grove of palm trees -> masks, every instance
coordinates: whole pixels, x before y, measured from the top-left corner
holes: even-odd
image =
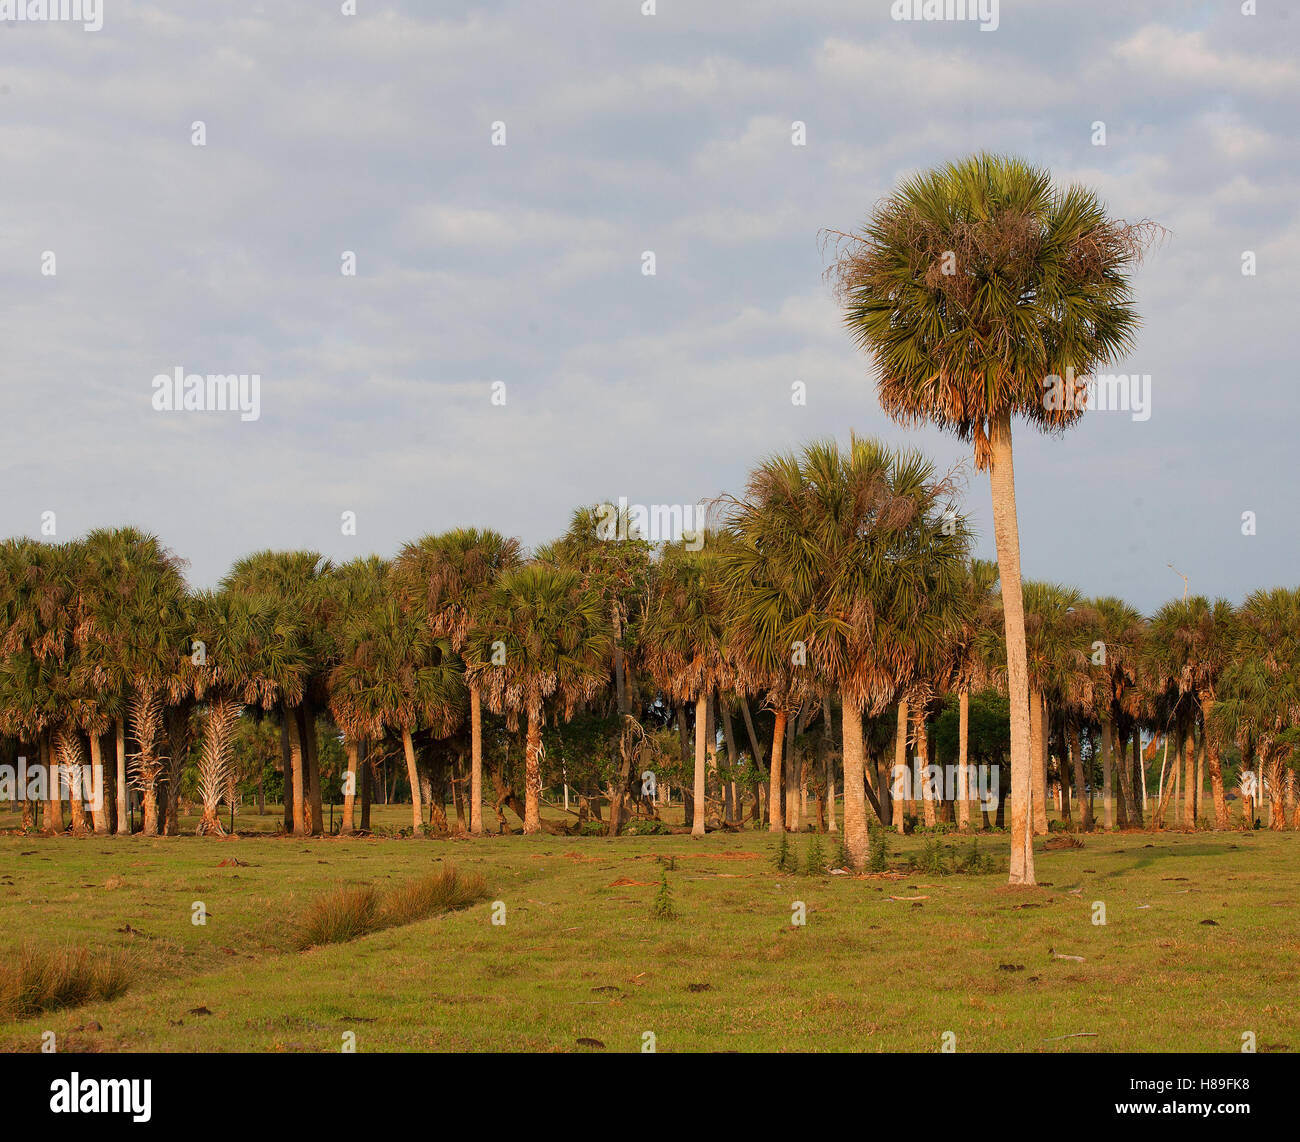
[[[17,225],[44,263],[50,306],[76,298],[85,322],[41,328],[23,308],[14,369],[75,353],[88,380],[76,403],[14,444],[16,506],[0,542],[0,1041],[39,1111],[191,1121],[200,1080],[251,1121],[300,1117],[303,1091],[343,1105],[332,1128],[370,1125],[381,1085],[416,1073],[357,1068],[321,1089],[310,1054],[963,1053],[973,1058],[946,1086],[996,1091],[1005,1111],[1036,1125],[1067,1107],[1097,1120],[1244,1116],[1288,1096],[1274,1058],[1300,1046],[1294,990],[1300,903],[1300,583],[1292,495],[1274,470],[1294,436],[1270,358],[1289,261],[1284,192],[1248,196],[1259,239],[1237,259],[1227,189],[1196,191],[1170,181],[1177,164],[1255,162],[1242,108],[1291,90],[1294,64],[1208,16],[1221,42],[1176,14],[1137,18],[1104,3],[1087,26],[1113,104],[1083,107],[1078,78],[1047,74],[1027,41],[1081,59],[1082,15],[998,6],[895,4],[883,16],[816,0],[798,17],[779,5],[543,15],[513,2],[450,15],[284,3],[213,22],[230,45],[199,66],[209,111],[160,105],[133,76],[193,17],[134,13],[106,24],[104,63],[119,80],[85,80],[140,125],[164,114],[193,119],[184,153],[140,168],[162,190],[143,198],[130,165],[94,168],[135,206],[88,233],[51,216]],[[98,275],[132,226],[175,260],[162,285]],[[182,358],[135,436],[112,370]],[[1191,138],[1158,139],[1165,87],[1203,108]],[[293,1056],[278,1070],[184,1069],[190,1054]],[[919,1125],[909,1064],[885,1069],[905,1129]],[[39,51],[0,90],[17,104],[51,63]],[[289,41],[322,69],[309,80],[270,46]],[[69,30],[73,17],[24,15],[22,33]],[[462,1063],[464,1101],[500,1079]],[[234,69],[248,95],[233,95],[209,71]],[[1086,119],[1087,151],[1056,136]]]

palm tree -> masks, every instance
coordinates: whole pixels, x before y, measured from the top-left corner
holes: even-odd
[[[336,688],[337,668],[347,649],[348,630],[362,615],[376,606],[387,591],[391,568],[388,562],[375,555],[352,560],[332,568],[328,586],[331,602],[326,632],[328,638],[331,669],[328,679],[329,707],[335,723],[344,733],[347,768],[340,832],[350,834],[355,828],[355,806],[359,766],[364,760],[362,751],[368,751],[372,743],[363,730],[360,736],[347,732],[345,725],[348,719],[347,693]],[[363,816],[368,810],[368,803],[363,791]],[[368,820],[361,827],[368,827]]]
[[[1237,613],[1237,632],[1229,661],[1220,674],[1208,723],[1209,735],[1219,747],[1233,740],[1257,761],[1256,770],[1271,801],[1270,828],[1283,829],[1286,824],[1283,796],[1286,785],[1285,765],[1297,754],[1300,718],[1300,588],[1253,592]]]
[[[410,612],[391,593],[347,622],[341,638],[342,657],[331,673],[332,706],[341,729],[348,737],[360,740],[379,740],[390,730],[400,735],[411,789],[414,833],[418,836],[423,827],[420,781],[412,733],[426,728],[437,738],[451,734],[463,717],[466,697],[464,664],[453,652],[450,640],[433,635],[426,617]]]
[[[983,683],[988,676],[988,665],[983,652],[983,634],[1001,620],[1000,607],[996,589],[998,577],[996,562],[972,558],[962,583],[964,619],[960,627],[960,635],[950,648],[950,687],[957,690],[959,706],[958,791],[958,822],[960,831],[967,831],[970,826],[969,732],[969,701],[971,689]]]
[[[713,532],[699,550],[690,550],[685,540],[667,546],[656,565],[653,590],[643,634],[644,654],[650,675],[674,703],[695,702],[695,757],[692,836],[704,836],[706,825],[706,769],[708,750],[713,744],[707,741],[708,705],[713,689],[732,686],[734,679],[726,648],[726,598],[722,578],[722,549],[727,541]]]
[[[311,665],[306,682],[297,701],[280,700],[281,715],[288,727],[292,784],[286,774],[286,802],[292,789],[292,827],[295,835],[318,835],[323,832],[322,798],[317,749],[316,708],[328,701],[327,679],[330,667],[329,613],[332,603],[329,591],[331,562],[316,551],[278,551],[263,550],[238,560],[221,582],[222,589],[248,595],[265,594],[290,604],[303,617],[299,629],[304,640],[304,652]]]
[[[933,668],[941,646],[956,633],[961,616],[960,589],[969,537],[965,524],[951,509],[949,483],[935,479],[933,466],[915,452],[893,452],[877,442],[853,437],[847,450],[828,440],[807,445],[799,454],[773,457],[751,473],[744,499],[734,503],[727,522],[740,539],[726,577],[735,605],[739,655],[773,663],[783,654],[808,663],[798,684],[808,693],[832,685],[841,698],[845,843],[854,867],[862,867],[868,854],[863,714],[880,715],[921,672]]]
[[[1079,186],[1054,188],[1049,173],[1015,158],[980,154],[914,177],[876,206],[861,233],[841,236],[832,272],[853,337],[879,368],[878,391],[884,410],[902,423],[929,421],[974,443],[976,467],[989,472],[1006,631],[1012,755],[1012,832],[1011,883],[1035,883],[1027,812],[1030,790],[1030,708],[1011,431],[1013,414],[1046,431],[1064,430],[1082,414],[1075,404],[1045,399],[1045,381],[1051,377],[1084,376],[1124,355],[1132,347],[1139,324],[1127,271],[1140,259],[1153,227],[1110,219],[1095,192]]]
[[[541,832],[541,731],[548,703],[554,717],[567,720],[607,683],[612,637],[606,610],[597,592],[583,587],[581,574],[570,569],[533,563],[503,571],[481,600],[477,623],[472,631],[465,651],[468,680],[480,690],[490,711],[506,715],[509,730],[517,730],[521,715],[527,723],[524,833]]]
[[[490,530],[457,529],[438,535],[430,535],[405,546],[393,564],[393,584],[408,606],[423,608],[434,635],[448,638],[457,654],[464,654],[483,596],[501,573],[519,565],[522,552],[518,541]],[[470,831],[472,835],[482,835],[482,747],[481,692],[471,680],[469,687],[471,727],[471,782]]]
[[[226,795],[231,778],[235,730],[245,705],[268,710],[280,702],[298,703],[312,666],[307,656],[302,614],[289,602],[263,594],[242,595],[227,591],[201,593],[193,602],[191,613],[196,643],[202,642],[204,653],[189,660],[193,696],[207,704],[198,773],[202,812],[197,835],[224,835],[218,814],[219,801]]]
[[[1229,663],[1237,633],[1235,608],[1225,599],[1217,599],[1212,603],[1201,595],[1166,603],[1152,619],[1146,663],[1154,685],[1182,699],[1185,716],[1193,719],[1198,711],[1204,727],[1208,727],[1216,700],[1218,680]],[[1215,828],[1227,828],[1228,814],[1218,740],[1203,730],[1214,801]],[[1191,777],[1194,760],[1184,746],[1187,806],[1194,807],[1184,818],[1190,822],[1194,817],[1195,794],[1199,783]]]

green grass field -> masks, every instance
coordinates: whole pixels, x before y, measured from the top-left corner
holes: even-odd
[[[658,1051],[932,1051],[952,1031],[958,1051],[1239,1051],[1243,1032],[1254,1031],[1261,1052],[1299,1048],[1300,840],[1291,832],[1087,835],[1082,849],[1036,852],[1040,888],[1011,889],[1003,872],[985,875],[802,876],[776,872],[767,833],[643,838],[488,837],[480,840],[104,838],[0,836],[0,949],[10,957],[23,945],[80,945],[132,954],[136,978],[123,997],[0,1024],[0,1050],[39,1050],[43,1031],[53,1031],[60,1051],[338,1051],[350,1031],[360,1051],[596,1050],[639,1051],[651,1031]],[[312,899],[341,885],[391,886],[443,863],[484,876],[489,898],[466,909],[306,952],[294,951],[296,919]],[[653,918],[662,858],[676,858],[668,877],[676,919]],[[890,862],[901,869],[926,839],[889,835]],[[1006,866],[1006,837],[992,834],[979,843]],[[376,808],[377,820],[405,824],[403,806]],[[795,901],[804,902],[806,925],[791,924]],[[206,925],[192,924],[195,901],[207,908]],[[1107,923],[1093,924],[1094,902],[1104,902]],[[496,901],[505,902],[505,924],[492,924]],[[951,836],[944,841],[954,852],[970,843]]]

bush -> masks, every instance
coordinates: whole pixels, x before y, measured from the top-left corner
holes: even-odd
[[[579,827],[579,835],[586,837],[606,836],[608,832],[608,824],[604,822],[589,819],[582,822]]]
[[[927,840],[919,858],[914,855],[912,859],[912,866],[916,871],[931,875],[944,875],[949,871],[947,863],[945,850],[942,842],[936,839]]]
[[[803,871],[805,875],[815,876],[824,875],[825,871],[826,860],[820,835],[815,832],[810,835],[805,850],[804,866]]]
[[[676,918],[677,913],[672,901],[671,892],[667,879],[667,870],[665,866],[661,871],[660,884],[652,905],[652,917],[661,920],[670,920]]]
[[[887,866],[888,853],[885,828],[870,829],[867,870],[871,872],[882,872],[886,870]]]
[[[93,952],[84,946],[44,949],[32,944],[25,944],[12,961],[0,965],[0,1014],[7,1018],[23,1018],[40,1013],[77,1006],[92,1000],[112,1000],[126,992],[135,975],[135,961],[116,954]]]
[[[779,872],[798,873],[798,864],[797,859],[791,849],[789,842],[789,835],[783,831],[780,835],[777,852],[774,857],[774,865]]]

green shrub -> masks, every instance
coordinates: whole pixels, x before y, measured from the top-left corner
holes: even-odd
[[[805,875],[818,876],[825,874],[826,861],[820,834],[813,832],[809,837],[805,850],[804,865],[803,871]]]
[[[652,905],[652,917],[659,920],[670,920],[676,918],[677,913],[672,900],[671,891],[667,879],[667,868],[661,868],[661,877],[659,886]]]
[[[885,828],[870,829],[867,870],[871,872],[884,872],[887,867],[888,853]]]

